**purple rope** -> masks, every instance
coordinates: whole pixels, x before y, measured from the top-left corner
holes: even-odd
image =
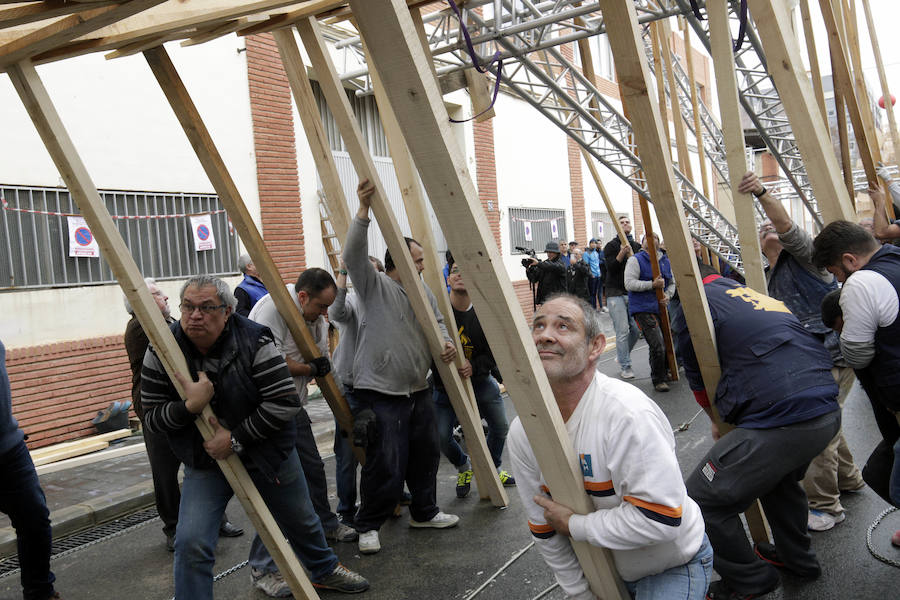
[[[477,72],[484,74],[490,73],[488,67],[496,62],[497,64],[495,82],[493,88],[492,99],[490,105],[483,111],[467,119],[459,120],[450,118],[450,122],[455,123],[464,123],[475,119],[491,110],[496,102],[499,92],[502,75],[503,62],[500,58],[500,50],[496,51],[493,57],[487,66],[483,66],[474,47],[469,33],[464,24],[460,9],[454,0],[447,0],[450,6],[458,18],[460,25],[460,29],[463,34],[468,52],[472,60],[473,65]]]
[[[698,0],[690,0],[691,7],[696,19],[701,21],[705,19],[701,13],[701,10],[697,1]]]
[[[738,35],[738,39],[734,43],[733,50],[736,54],[740,50],[743,45],[745,40],[748,18],[748,5],[747,0],[741,0],[740,5],[740,22]]]

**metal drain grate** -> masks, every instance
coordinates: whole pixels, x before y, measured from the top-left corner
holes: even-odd
[[[51,559],[56,559],[101,542],[121,535],[144,526],[159,517],[155,506],[126,516],[121,518],[57,540],[53,540]],[[0,578],[18,573],[19,569],[18,558],[14,556],[0,561]]]

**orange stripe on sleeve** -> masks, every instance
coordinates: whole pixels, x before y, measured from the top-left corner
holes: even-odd
[[[682,508],[681,506],[674,508],[641,500],[632,496],[625,496],[623,499],[637,507],[646,509],[658,514],[673,518],[681,518],[682,514]]]

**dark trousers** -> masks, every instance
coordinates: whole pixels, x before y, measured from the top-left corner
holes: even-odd
[[[355,520],[357,495],[357,469],[359,464],[353,452],[350,441],[341,430],[335,417],[335,430],[333,448],[335,454],[336,470],[336,484],[338,501],[337,512],[341,519],[349,524]],[[345,391],[345,396],[350,403],[350,394]]]
[[[602,308],[602,278],[590,276],[588,282],[588,289],[589,301],[592,307],[597,308]]]
[[[318,450],[308,414],[302,406],[295,418],[297,433],[295,444],[314,509],[320,520],[324,531],[330,531],[336,529],[339,523],[336,516],[332,511],[328,499],[328,488],[324,465]]]
[[[740,593],[751,594],[770,588],[779,578],[776,568],[757,557],[749,543],[739,516],[759,497],[771,528],[779,557],[790,569],[800,572],[815,572],[820,568],[815,554],[810,548],[810,537],[807,530],[807,497],[800,483],[810,461],[824,449],[840,428],[840,410],[807,421],[771,429],[747,429],[739,427],[722,437],[694,469],[686,481],[688,493],[700,506],[715,554],[713,566],[731,588]]]
[[[436,502],[436,478],[440,455],[433,403],[430,390],[426,389],[407,396],[386,395],[370,390],[354,388],[352,408],[355,414],[368,407],[375,413],[375,435],[366,448],[366,463],[361,471],[360,488],[361,503],[355,519],[355,526],[359,533],[377,529],[390,517],[403,491],[404,479],[411,494],[410,515],[415,521],[429,521],[439,512]]]
[[[172,451],[165,434],[159,433],[152,433],[144,427],[143,436],[152,474],[156,507],[163,525],[163,532],[170,537],[175,535],[178,518],[181,494],[177,476],[181,462]]]
[[[641,312],[633,315],[638,327],[643,333],[649,348],[649,361],[651,372],[651,380],[654,385],[665,381],[667,372],[667,362],[659,315],[652,313]]]
[[[24,600],[47,600],[54,592],[55,575],[50,571],[51,527],[45,496],[40,484],[26,444],[22,441],[0,457],[0,479],[3,483],[0,487],[0,511],[8,515],[16,532],[18,558],[21,570],[21,580]]]

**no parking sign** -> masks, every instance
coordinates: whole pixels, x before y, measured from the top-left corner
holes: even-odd
[[[71,216],[67,217],[69,233],[69,257],[99,257],[100,253],[98,245],[84,218],[82,217]]]
[[[216,248],[215,240],[212,227],[210,213],[205,215],[191,216],[190,219],[194,242],[195,247],[195,251],[212,250]]]

